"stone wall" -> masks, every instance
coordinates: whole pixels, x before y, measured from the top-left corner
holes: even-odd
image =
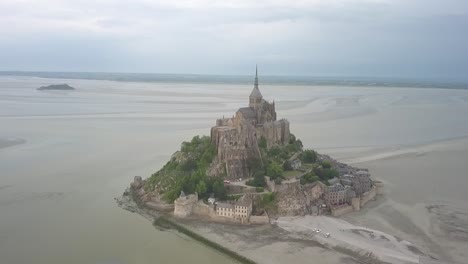
[[[374,184],[376,188],[376,194],[379,195],[383,195],[383,191],[384,185],[382,182],[378,181],[374,181]]]
[[[249,219],[250,224],[268,224],[270,223],[268,215],[264,215],[260,216],[250,216],[250,221]]]
[[[159,211],[173,211],[174,209],[174,205],[166,204],[162,204],[154,202],[147,202],[143,204],[145,207]]]
[[[351,204],[352,206],[354,211],[359,211],[360,209],[360,198],[356,197],[351,199]]]
[[[275,192],[276,190],[276,186],[275,182],[270,179],[270,177],[265,177],[266,182],[268,190],[271,192]]]
[[[361,207],[365,205],[366,203],[375,198],[376,194],[376,189],[374,186],[370,191],[365,193],[361,195],[360,204]]]
[[[290,133],[289,126],[289,122],[283,118],[282,120],[264,123],[262,126],[257,127],[257,137],[259,140],[263,136],[266,140],[268,148],[279,145],[284,145],[289,143]]]
[[[180,197],[174,201],[174,216],[179,217],[186,217],[192,214],[194,206],[198,201],[198,195],[196,194],[192,194],[184,197]]]
[[[354,211],[353,207],[349,205],[342,205],[344,206],[334,207],[331,208],[331,212],[332,216],[337,217],[341,216],[342,215],[347,214]]]
[[[247,187],[238,185],[228,184],[230,185],[225,185],[225,187],[227,194],[235,194],[244,193],[244,190],[248,188]]]
[[[201,200],[194,204],[192,214],[197,216],[206,217],[212,217],[216,214],[212,205],[208,205],[206,204]]]

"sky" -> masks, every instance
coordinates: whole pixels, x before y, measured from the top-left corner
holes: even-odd
[[[258,63],[260,72],[266,75],[355,76],[415,77],[420,78],[468,78],[468,0],[340,0],[235,0],[231,1],[211,0],[40,0],[0,0],[0,70],[43,71],[180,73],[211,74],[251,74]]]

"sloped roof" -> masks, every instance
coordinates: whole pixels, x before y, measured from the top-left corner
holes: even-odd
[[[218,202],[217,205],[218,208],[230,208],[230,209],[234,208],[234,205],[229,203],[226,203]]]
[[[244,195],[245,196],[240,197],[236,203],[236,206],[240,206],[247,207],[251,205],[252,203],[252,201]]]
[[[254,88],[251,93],[249,97],[258,98],[262,98],[262,95],[258,87],[254,87]]]
[[[243,117],[249,119],[255,119],[256,117],[256,115],[252,108],[248,107],[242,107],[244,108],[239,108],[239,110],[238,111],[242,113]]]

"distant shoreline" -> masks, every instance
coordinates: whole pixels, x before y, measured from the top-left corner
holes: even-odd
[[[220,84],[249,84],[253,81],[250,75],[220,75],[198,74],[171,74],[149,73],[113,73],[91,72],[47,72],[25,71],[0,71],[0,76],[23,77],[32,77],[52,79],[70,79],[95,80],[125,82],[174,83],[197,83]],[[328,86],[345,86],[355,87],[359,86],[368,87],[387,87],[410,88],[428,88],[451,89],[468,89],[468,80],[448,79],[430,79],[408,78],[394,77],[396,78],[384,77],[372,77],[326,76],[279,76],[267,75],[262,77],[262,83],[270,85],[293,85]]]
[[[17,145],[23,144],[27,141],[26,140],[19,138],[0,138],[0,149],[11,147]]]

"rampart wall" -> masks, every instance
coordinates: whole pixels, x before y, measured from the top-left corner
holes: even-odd
[[[375,198],[376,194],[376,187],[373,187],[371,190],[361,195],[360,207],[364,206],[367,203],[371,200]]]

